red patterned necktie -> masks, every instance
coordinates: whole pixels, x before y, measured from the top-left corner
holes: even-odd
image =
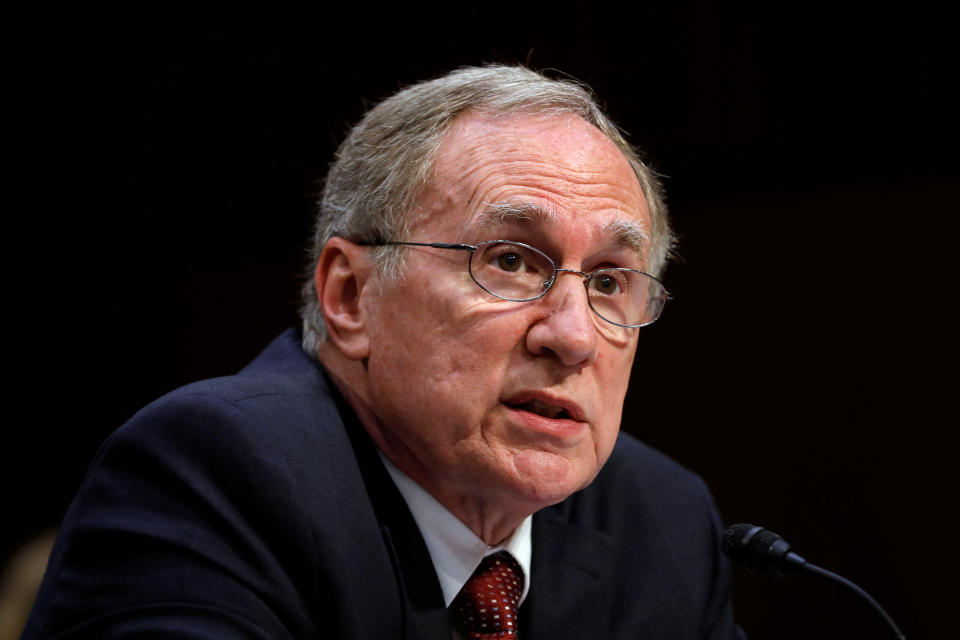
[[[466,637],[471,639],[517,638],[517,611],[524,586],[523,570],[512,556],[503,550],[484,558],[478,567],[450,605],[452,611]]]

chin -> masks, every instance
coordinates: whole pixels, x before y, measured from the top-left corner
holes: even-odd
[[[588,485],[596,475],[597,469],[592,466],[588,469],[582,461],[570,460],[556,454],[542,451],[529,451],[516,454],[513,460],[513,470],[519,485],[518,489],[525,499],[541,508],[563,501],[572,494]]]

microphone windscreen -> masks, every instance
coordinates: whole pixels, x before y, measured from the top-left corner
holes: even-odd
[[[791,552],[791,546],[778,535],[761,527],[750,524],[736,524],[728,528],[724,534],[722,542],[722,550],[732,561],[745,567],[751,572],[775,576],[780,576],[797,571],[805,562],[802,558]]]
[[[747,551],[745,540],[749,541],[750,537],[763,527],[742,523],[733,525],[727,528],[723,536],[722,543],[722,549],[725,555],[732,561],[738,564],[742,564]]]

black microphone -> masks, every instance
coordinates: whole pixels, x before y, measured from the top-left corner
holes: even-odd
[[[722,547],[724,553],[734,562],[743,566],[754,573],[776,576],[782,576],[802,572],[806,563],[805,559],[791,551],[791,546],[778,535],[759,526],[748,524],[736,524],[728,528],[723,536]]]
[[[761,527],[749,524],[737,524],[729,527],[724,534],[722,542],[722,550],[730,560],[744,567],[751,572],[773,576],[783,576],[804,572],[811,574],[840,585],[856,594],[881,618],[892,636],[898,640],[906,639],[896,626],[892,619],[868,593],[852,582],[838,575],[810,563],[792,551],[792,547],[780,536]]]

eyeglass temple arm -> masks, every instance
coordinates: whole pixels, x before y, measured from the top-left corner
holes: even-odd
[[[376,242],[361,243],[362,245],[369,246],[407,245],[410,246],[423,246],[435,248],[452,249],[475,251],[477,247],[472,245],[464,244],[438,243],[425,243],[417,242],[395,241],[380,241]]]

